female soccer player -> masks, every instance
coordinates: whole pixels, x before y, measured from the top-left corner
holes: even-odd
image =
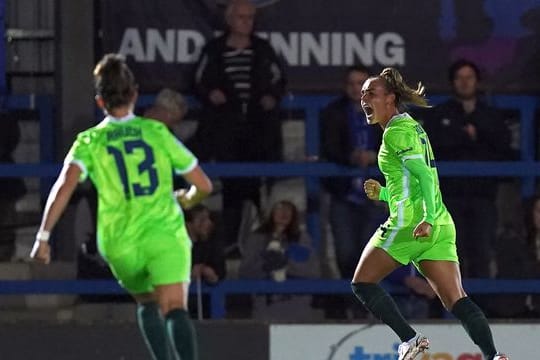
[[[135,116],[132,111],[137,98],[137,86],[133,75],[121,56],[108,53],[95,67],[94,74],[97,104],[107,115],[103,121],[78,135],[67,156],[60,174],[49,195],[31,257],[46,263],[50,261],[49,235],[65,208],[78,182],[89,176],[98,191],[98,248],[120,283],[137,301],[137,320],[154,360],[168,359],[168,336],[178,356],[183,360],[197,359],[197,353],[195,333],[187,312],[187,299],[191,265],[191,243],[186,230],[182,211],[176,200],[185,208],[193,206],[212,191],[212,184],[200,167],[194,155],[172,136],[164,124],[156,121]],[[188,191],[180,192],[176,198],[172,187],[173,169],[193,185]]]
[[[399,360],[411,360],[430,346],[428,339],[414,330],[404,319],[391,298],[377,283],[397,268],[413,262],[427,279],[446,308],[460,320],[471,338],[480,348],[487,360],[509,360],[505,355],[497,354],[487,320],[480,308],[467,296],[462,287],[455,241],[455,229],[452,218],[443,203],[439,188],[437,171],[429,139],[421,126],[405,112],[401,112],[404,105],[409,104],[427,107],[423,87],[420,83],[417,90],[412,89],[405,84],[399,72],[392,68],[386,68],[377,76],[370,78],[364,83],[362,91],[362,106],[369,124],[379,124],[384,130],[382,143],[378,155],[378,163],[386,181],[386,188],[371,178],[363,185],[369,199],[387,201],[390,211],[389,219],[375,232],[362,254],[353,277],[352,290],[367,309],[393,329],[403,342],[398,348]]]

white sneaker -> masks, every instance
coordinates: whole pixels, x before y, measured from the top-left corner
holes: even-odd
[[[426,337],[419,333],[415,337],[410,340],[399,345],[398,352],[399,356],[398,360],[414,360],[418,354],[422,353],[429,348],[429,341]],[[496,360],[507,360],[504,358],[499,359],[493,359]]]
[[[492,359],[495,360],[509,360],[509,357],[506,355],[502,354],[498,354]]]

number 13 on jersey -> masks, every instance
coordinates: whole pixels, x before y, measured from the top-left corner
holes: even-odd
[[[123,188],[126,199],[130,199],[132,191],[135,197],[141,196],[152,195],[156,190],[159,184],[157,172],[154,164],[155,160],[153,148],[141,139],[124,141],[123,144],[123,148],[124,152],[119,148],[111,146],[107,146],[107,151],[114,158],[118,172]],[[134,154],[136,150],[143,151],[144,159],[138,163],[137,168],[138,174],[142,175],[146,174],[148,178],[148,185],[144,186],[138,182],[131,183],[128,177],[127,165],[131,162],[125,158]]]
[[[436,166],[432,149],[428,137],[427,139],[427,135],[421,126],[417,125],[416,130],[419,136],[421,142],[424,148],[424,158],[426,162],[426,163],[429,167],[436,168]]]

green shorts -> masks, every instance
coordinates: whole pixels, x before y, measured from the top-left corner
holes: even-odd
[[[155,286],[186,282],[190,282],[191,264],[191,241],[184,227],[175,234],[152,231],[152,236],[146,236],[128,249],[123,251],[119,256],[108,256],[107,261],[114,275],[122,286],[132,294],[152,293]]]
[[[369,241],[370,245],[383,249],[393,258],[401,264],[406,265],[412,262],[418,269],[421,260],[437,260],[459,262],[457,254],[456,241],[456,233],[454,224],[434,225],[430,237],[420,238],[414,238],[413,233],[414,227],[397,227],[390,219],[383,224],[379,228],[374,234]]]

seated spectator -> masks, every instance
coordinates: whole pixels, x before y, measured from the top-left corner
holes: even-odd
[[[199,204],[185,212],[186,226],[193,245],[192,250],[192,279],[196,282],[200,281],[205,284],[212,285],[223,279],[226,273],[224,251],[223,247],[216,235],[215,226],[210,210],[202,204]],[[210,299],[208,295],[199,294],[195,291],[190,294],[188,307],[192,317],[201,319],[210,317]]]
[[[497,273],[497,278],[504,279],[540,279],[540,196],[537,195],[525,203],[524,210],[524,223],[504,225],[497,239],[496,253]],[[494,317],[540,317],[540,295],[512,294],[510,295],[500,295],[493,297],[489,309]]]
[[[199,204],[186,212],[186,225],[188,232],[193,244],[192,251],[192,278],[196,279],[199,278],[205,282],[210,284],[214,284],[225,277],[225,260],[223,250],[214,235],[214,223],[211,217],[210,209],[201,204]]]
[[[315,252],[311,245],[311,240],[307,233],[300,229],[298,211],[295,205],[289,201],[280,201],[275,203],[268,217],[258,229],[250,234],[243,243],[241,264],[239,270],[239,277],[246,279],[271,279],[275,281],[281,281],[294,278],[316,278],[320,276],[320,264]],[[252,299],[252,317],[261,320],[313,321],[317,317],[322,320],[322,312],[312,308],[312,296],[274,294],[266,296],[257,296]]]
[[[292,202],[283,200],[274,204],[269,216],[257,230],[251,233],[243,243],[242,256],[239,272],[240,278],[261,279],[272,279],[276,281],[282,281],[288,278],[316,278],[320,276],[320,266],[316,253],[311,246],[311,240],[308,234],[300,229],[298,210]]]

